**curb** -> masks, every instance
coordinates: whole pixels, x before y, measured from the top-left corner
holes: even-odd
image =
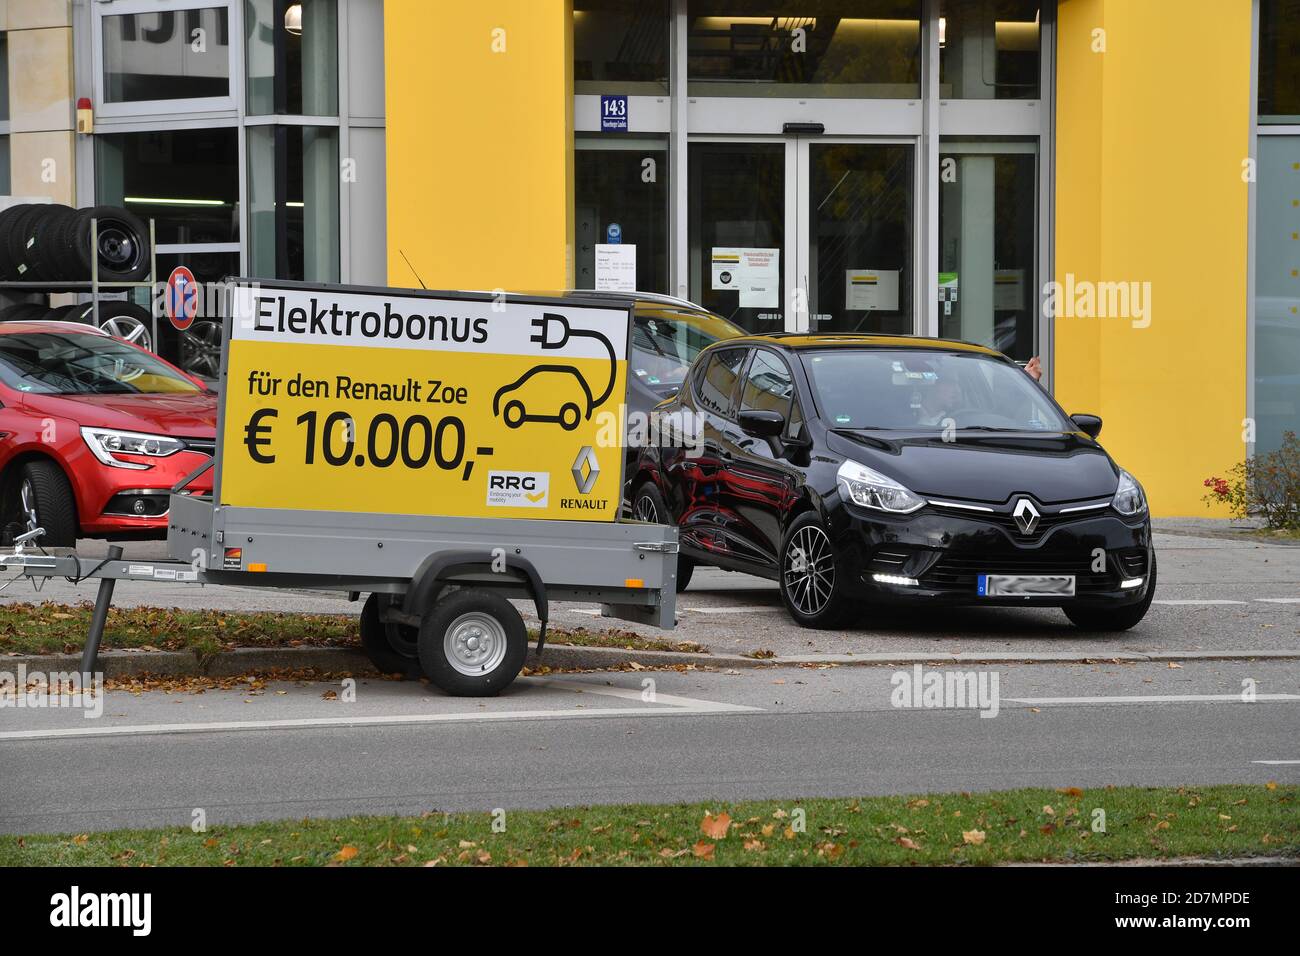
[[[1136,663],[1200,661],[1300,660],[1300,649],[1132,652],[1093,654],[1063,651],[1028,654],[984,653],[884,653],[801,655],[757,659],[745,656],[548,644],[540,662],[533,653],[525,666],[543,666],[559,670],[606,670],[636,665],[646,668],[692,666],[701,669],[768,669],[784,667],[912,665],[1078,663]],[[313,670],[373,675],[377,673],[360,649],[329,647],[303,647],[295,648],[242,648],[217,654],[204,664],[189,651],[104,650],[100,655],[100,669],[107,678],[134,677],[139,675],[230,677],[275,671]],[[52,654],[0,656],[0,672],[24,667],[28,672],[70,672],[80,669],[80,655]]]

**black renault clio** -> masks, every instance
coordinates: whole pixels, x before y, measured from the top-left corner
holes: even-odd
[[[635,517],[677,524],[680,530],[679,590],[697,563],[775,578],[789,613],[800,625],[822,627],[869,623],[871,604],[910,603],[1059,607],[1081,629],[1111,631],[1131,628],[1145,616],[1155,591],[1156,568],[1147,503],[1140,483],[1114,462],[1096,441],[1102,422],[1093,415],[1068,416],[1023,370],[994,350],[955,341],[906,337],[784,334],[736,338],[702,351],[679,395],[655,409],[664,426],[640,453],[628,487]]]

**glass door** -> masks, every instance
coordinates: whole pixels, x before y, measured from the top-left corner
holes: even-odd
[[[689,254],[691,299],[753,332],[797,331],[913,334],[916,321],[916,204],[915,146],[909,142],[839,142],[793,137],[758,141],[692,142],[689,148]]]
[[[787,329],[786,281],[788,234],[792,217],[787,216],[787,196],[793,180],[787,176],[787,143],[783,141],[745,142],[694,142],[689,145],[688,176],[689,212],[688,221],[691,300],[727,318],[750,332],[773,332]]]
[[[800,212],[797,275],[806,303],[806,325],[799,326],[813,332],[852,332],[908,335],[914,332],[915,240],[916,199],[914,147],[907,143],[827,142],[820,140],[800,140],[799,145]]]

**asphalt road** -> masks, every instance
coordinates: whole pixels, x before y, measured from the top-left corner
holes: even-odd
[[[749,653],[763,648],[784,655],[933,651],[937,653],[1069,651],[1100,657],[1117,651],[1258,650],[1300,650],[1300,546],[1196,533],[1225,524],[1164,521],[1167,530],[1156,534],[1160,573],[1156,604],[1139,628],[1117,635],[1086,634],[1073,627],[1060,611],[981,608],[953,610],[921,609],[876,614],[843,631],[815,631],[799,628],[785,615],[773,582],[711,569],[698,569],[690,588],[678,597],[679,624],[673,633],[599,618],[597,606],[559,603],[551,607],[554,627],[630,630],[647,636],[697,642],[717,653]],[[359,614],[361,608],[337,593],[119,582],[115,604]],[[0,602],[48,600],[73,603],[94,600],[95,582],[73,585],[55,579],[37,595],[28,581],[18,581],[0,595]],[[162,543],[127,544],[127,557],[165,557]],[[82,542],[81,552],[88,555],[103,554],[103,542]],[[517,603],[527,620],[536,618],[530,604]]]
[[[186,826],[200,807],[210,824],[283,818],[558,806],[606,802],[665,802],[1001,789],[1020,786],[1167,785],[1300,780],[1300,662],[1189,662],[1181,667],[1155,664],[1020,666],[981,670],[991,713],[993,678],[997,677],[997,715],[986,719],[970,708],[894,707],[894,667],[788,668],[767,671],[622,673],[521,680],[499,699],[450,699],[420,684],[361,681],[354,702],[324,699],[336,686],[303,683],[190,694],[108,692],[98,720],[75,710],[0,709],[0,832],[81,832],[127,826]],[[1255,701],[1243,701],[1243,681],[1254,681]]]

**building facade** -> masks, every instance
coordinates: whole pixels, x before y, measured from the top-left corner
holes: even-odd
[[[5,192],[84,205],[118,203],[156,221],[162,272],[184,263],[205,279],[230,273],[352,283],[484,289],[637,288],[688,297],[755,331],[868,331],[949,336],[992,345],[1021,361],[1041,355],[1047,383],[1069,411],[1101,414],[1107,448],[1145,483],[1157,515],[1205,515],[1202,482],[1300,425],[1300,0],[499,0],[470,4],[434,0],[0,0],[9,113],[0,117]],[[93,107],[94,133],[74,132],[79,99]]]

